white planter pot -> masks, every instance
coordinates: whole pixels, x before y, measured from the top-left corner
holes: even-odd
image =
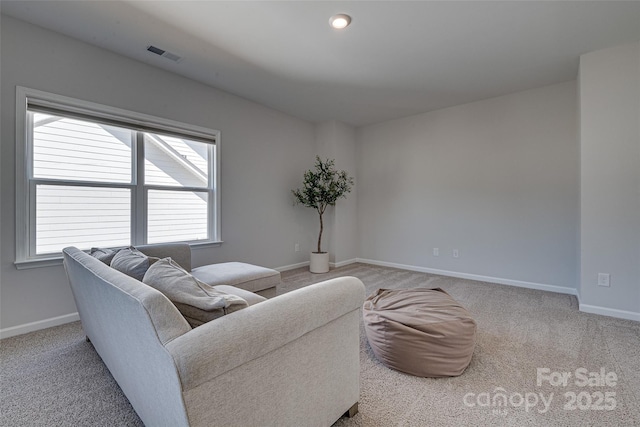
[[[310,273],[325,273],[329,271],[329,252],[324,252],[322,253],[310,253]]]

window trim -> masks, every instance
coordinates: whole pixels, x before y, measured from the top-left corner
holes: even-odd
[[[216,130],[104,105],[20,86],[16,86],[16,235],[15,239],[16,257],[14,264],[18,269],[59,265],[62,259],[62,254],[30,255],[31,244],[35,239],[32,224],[35,220],[34,205],[35,193],[30,182],[33,166],[30,161],[33,144],[30,139],[28,119],[28,106],[34,106],[54,110],[71,115],[100,120],[110,123],[116,122],[127,126],[137,131],[154,132],[185,136],[198,140],[213,141],[212,148],[213,158],[211,162],[209,174],[212,184],[213,197],[209,197],[209,211],[213,218],[208,222],[209,240],[189,242],[192,247],[219,246],[222,242],[220,220],[220,132]],[[137,240],[145,235],[146,230],[131,230]],[[141,156],[135,156],[134,161],[142,162]],[[137,209],[137,214],[142,215],[141,211]]]

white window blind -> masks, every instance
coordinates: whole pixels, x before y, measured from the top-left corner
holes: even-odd
[[[62,248],[72,245],[83,249],[178,241],[203,242],[219,242],[217,170],[219,133],[200,128],[191,135],[186,124],[167,125],[168,121],[65,98],[22,88],[25,104],[23,113],[24,145],[17,155],[23,159],[24,183],[18,186],[24,220],[18,220],[17,246],[18,258],[16,264],[60,254]],[[34,91],[39,96],[28,96]]]

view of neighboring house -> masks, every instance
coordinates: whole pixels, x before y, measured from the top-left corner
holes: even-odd
[[[144,150],[143,171],[137,171],[132,150],[136,143],[136,132],[125,128],[73,118],[64,118],[34,111],[30,116],[33,123],[33,177],[40,180],[36,186],[36,255],[55,253],[70,245],[85,249],[98,246],[115,247],[128,245],[131,240],[131,204],[135,203],[133,191],[127,185],[141,178],[149,188],[144,195],[148,201],[148,242],[207,239],[207,193],[195,191],[176,191],[169,188],[204,188],[208,187],[210,151],[206,143],[144,132],[144,144],[136,147]],[[101,183],[100,188],[89,184]]]

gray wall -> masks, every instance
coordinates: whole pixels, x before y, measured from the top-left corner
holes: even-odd
[[[358,243],[357,234],[358,230],[357,203],[357,183],[345,197],[338,200],[335,207],[329,207],[323,217],[327,231],[323,235],[323,250],[330,251],[330,262],[339,266],[345,263],[354,261],[358,256]],[[356,175],[356,132],[353,127],[339,121],[334,120],[317,124],[316,129],[316,144],[318,154],[323,158],[335,159],[336,170],[344,170],[355,179]]]
[[[576,288],[577,236],[579,212],[579,150],[576,128],[576,82],[555,85],[360,128],[357,135],[358,178],[359,258],[539,284]],[[432,255],[433,247],[441,249],[439,258]],[[459,249],[459,259],[452,258],[452,249]]]
[[[250,262],[272,267],[286,266],[307,261],[313,242],[308,230],[317,223],[310,211],[293,205],[290,190],[300,184],[303,170],[313,161],[315,153],[314,125],[215,89],[107,51],[2,15],[1,28],[1,65],[2,119],[1,142],[2,159],[1,176],[2,221],[1,225],[0,264],[1,283],[0,329],[70,314],[76,310],[62,266],[17,271],[13,264],[15,257],[15,89],[18,85],[211,128],[221,131],[221,148],[222,246],[194,251],[195,264],[232,260]],[[294,253],[294,242],[300,243],[300,252]]]
[[[581,192],[581,245],[580,295],[581,309],[589,305],[588,310],[598,312],[598,307],[636,313],[636,319],[640,321],[640,42],[592,52],[582,56],[580,62],[580,88]],[[610,288],[597,286],[598,273],[610,273]]]

